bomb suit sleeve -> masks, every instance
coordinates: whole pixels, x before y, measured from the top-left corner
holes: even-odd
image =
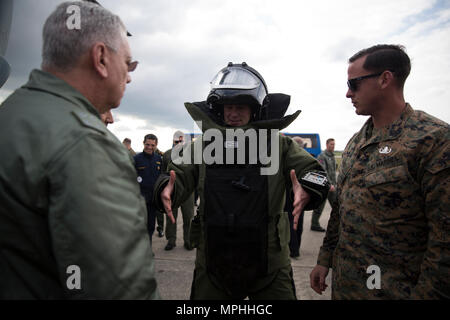
[[[187,200],[194,191],[197,184],[199,173],[199,165],[194,163],[194,157],[193,148],[194,142],[189,145],[179,153],[179,157],[174,157],[175,160],[170,161],[167,167],[167,171],[161,174],[155,184],[154,195],[153,201],[157,209],[163,212],[165,211],[160,198],[161,193],[169,181],[170,173],[171,170],[175,171],[176,177],[173,194],[172,195],[172,208],[179,207],[183,202]],[[189,158],[183,157],[184,152],[185,153],[189,154]],[[197,143],[202,143],[199,139]]]
[[[306,151],[300,147],[290,138],[281,136],[281,144],[284,156],[283,163],[285,179],[289,182],[290,189],[289,191],[292,199],[292,187],[290,181],[290,170],[295,169],[297,178],[304,189],[308,192],[311,197],[310,201],[305,208],[305,210],[312,210],[320,206],[326,199],[329,188],[329,184],[327,180],[326,174],[319,162]]]

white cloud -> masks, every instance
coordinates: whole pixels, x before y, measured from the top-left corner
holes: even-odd
[[[263,75],[271,92],[280,92],[292,95],[289,113],[301,108],[303,114],[286,130],[292,132],[320,132],[323,142],[329,137],[336,137],[336,149],[343,149],[347,141],[368,118],[355,115],[353,107],[346,97],[347,59],[358,50],[379,43],[396,43],[405,45],[413,63],[410,78],[406,81],[405,98],[414,108],[421,109],[448,122],[450,117],[446,103],[449,99],[450,75],[447,71],[450,65],[450,3],[443,1],[415,0],[344,0],[340,1],[250,0],[196,0],[188,1],[166,0],[131,0],[126,2],[118,1],[100,1],[107,8],[120,15],[133,36],[129,39],[133,55],[140,63],[132,78],[117,114],[116,123],[110,126],[122,141],[126,135],[133,140],[133,148],[141,149],[141,140],[146,133],[155,133],[160,139],[161,149],[170,148],[172,132],[178,129],[192,131],[192,122],[184,107],[183,102],[205,100],[209,89],[209,82],[215,74],[230,61],[237,62],[246,61]],[[34,48],[27,39],[23,45],[23,53],[29,52],[36,60],[32,65],[39,65],[40,48]],[[34,19],[25,12],[15,19]],[[59,1],[53,1],[54,5],[47,6],[49,13]],[[35,1],[24,0],[31,8]],[[11,29],[11,34],[26,34]]]
[[[13,92],[12,90],[2,89],[0,91],[0,104]]]
[[[131,144],[133,149],[137,152],[141,152],[143,148],[143,140],[145,135],[150,134],[155,134],[158,139],[158,149],[164,152],[172,147],[172,141],[173,133],[177,130],[181,130],[184,132],[194,132],[194,124],[192,124],[191,128],[186,127],[184,128],[177,128],[168,126],[164,127],[157,124],[154,124],[144,119],[124,114],[118,111],[113,111],[114,123],[109,125],[108,124],[108,129],[117,136],[120,141],[122,141],[126,138],[131,139],[132,143]]]

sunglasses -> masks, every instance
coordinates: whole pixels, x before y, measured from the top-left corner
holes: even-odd
[[[361,81],[368,78],[376,77],[381,75],[384,71],[379,73],[373,74],[371,74],[355,78],[351,79],[350,78],[347,82],[348,87],[351,91],[355,92],[358,90],[358,86],[360,82]]]
[[[183,141],[182,140],[178,141],[176,141],[178,140],[174,141],[174,144],[182,143]]]

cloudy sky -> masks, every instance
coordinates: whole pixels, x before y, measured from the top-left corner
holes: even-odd
[[[178,129],[191,133],[195,126],[184,108],[183,102],[204,100],[209,92],[209,83],[215,74],[230,61],[237,63],[245,61],[260,72],[265,79],[270,93],[280,92],[292,95],[288,115],[299,109],[303,112],[285,131],[306,133],[319,132],[323,145],[328,137],[336,138],[336,149],[342,150],[351,137],[368,118],[354,114],[354,108],[346,97],[347,59],[360,49],[379,43],[404,44],[412,61],[412,70],[405,88],[405,98],[416,109],[423,110],[450,123],[450,0],[364,0],[317,1],[281,0],[133,0],[125,1],[99,0],[102,5],[120,16],[133,36],[129,40],[133,55],[139,62],[137,70],[131,74],[133,80],[128,86],[121,106],[113,111],[116,122],[108,127],[120,140],[129,137],[135,150],[141,150],[143,136],[148,133],[155,133],[160,139],[159,147],[163,151],[171,147],[172,133]],[[13,18],[6,56],[12,67],[11,77],[0,91],[0,101],[25,82],[31,69],[40,67],[41,47],[41,30],[47,16],[62,0],[14,0]]]

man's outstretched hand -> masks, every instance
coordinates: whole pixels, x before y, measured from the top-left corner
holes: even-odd
[[[171,196],[173,192],[175,180],[176,180],[176,175],[175,173],[172,169],[170,172],[170,178],[168,183],[161,193],[160,197],[165,210],[165,211],[172,222],[173,223],[175,223],[175,221],[172,210],[172,205]]]
[[[298,221],[300,216],[303,212],[304,209],[310,200],[310,195],[303,189],[298,180],[294,168],[290,172],[290,176],[292,184],[292,190],[294,195],[293,210],[292,214],[294,218],[293,222],[293,226],[294,230],[297,230]]]

